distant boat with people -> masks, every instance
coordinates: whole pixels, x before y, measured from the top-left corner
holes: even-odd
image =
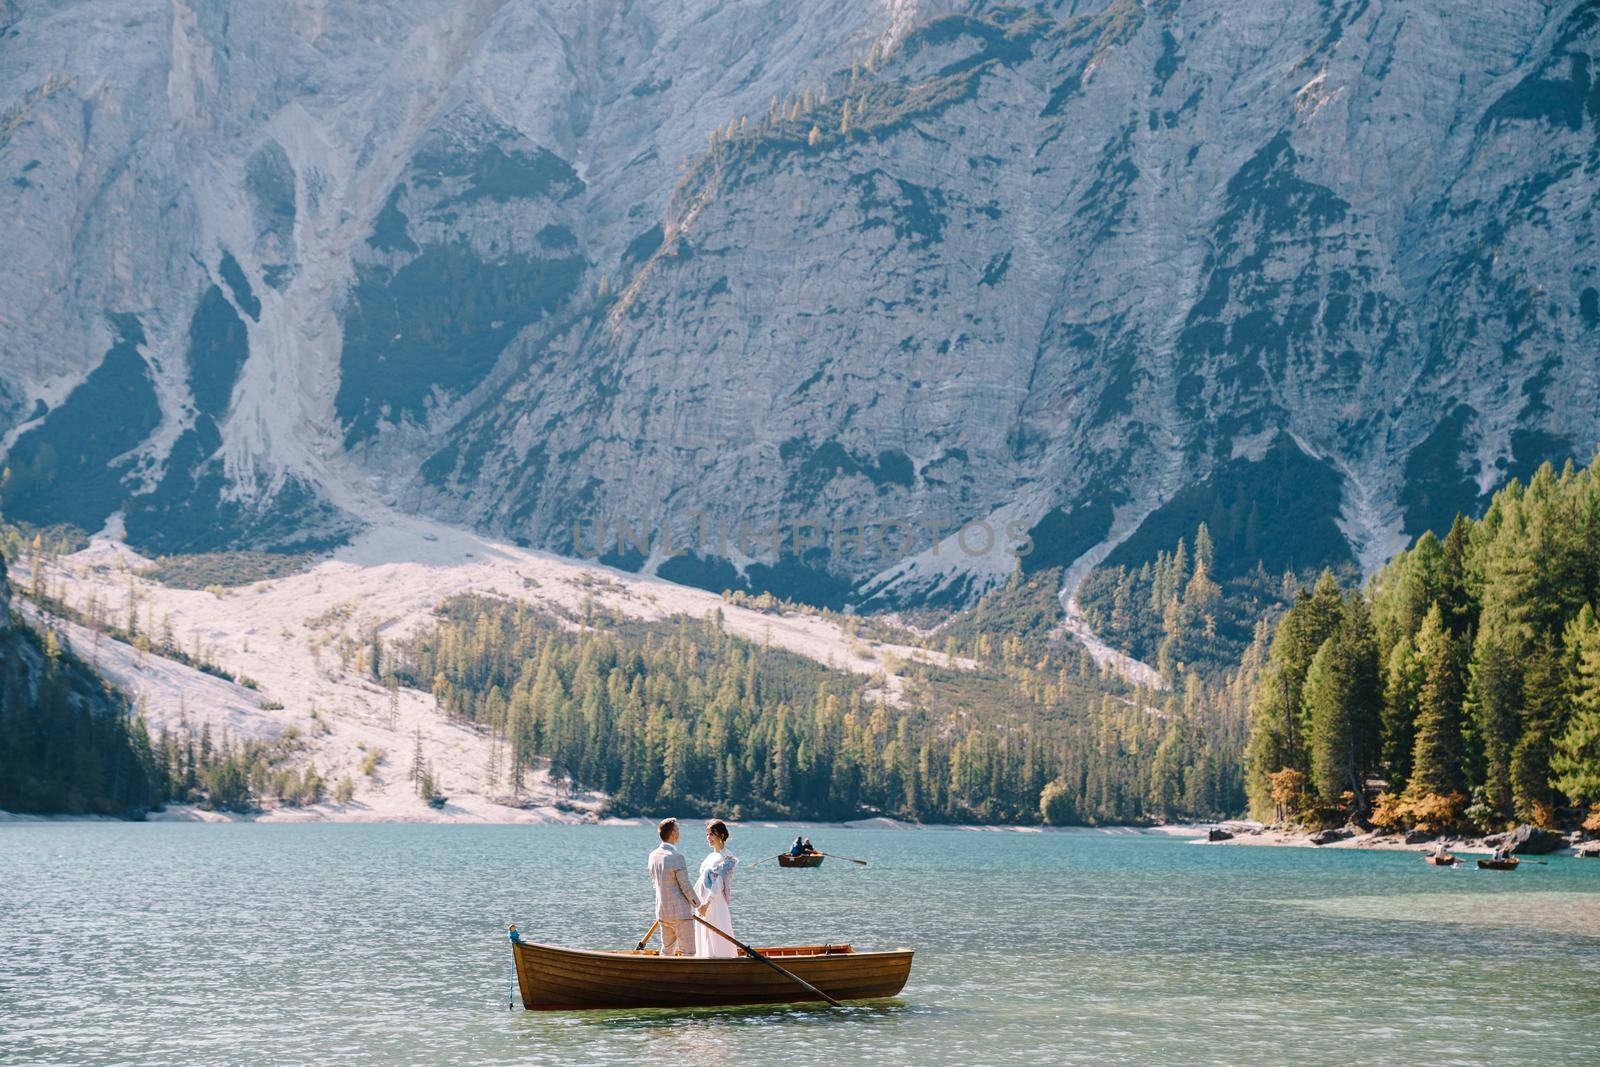
[[[770,859],[776,859],[780,867],[795,869],[808,869],[820,867],[829,854],[817,849],[812,843],[809,837],[797,836],[792,846],[786,851],[757,862],[756,866]],[[866,866],[868,861],[849,857],[835,857],[860,866]]]
[[[812,853],[796,855],[785,853],[777,855],[778,866],[785,868],[815,868],[821,866],[826,857],[820,853]]]

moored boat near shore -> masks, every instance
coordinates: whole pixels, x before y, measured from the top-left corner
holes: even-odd
[[[757,960],[747,957],[725,958],[663,957],[652,951],[590,951],[564,948],[518,940],[511,943],[523,1005],[527,1010],[577,1010],[611,1008],[703,1007],[785,1003],[819,1000],[796,983]],[[903,989],[910,971],[914,951],[903,948],[890,951],[857,952],[849,944],[764,948],[756,950],[837,1000],[868,1000],[895,996]]]

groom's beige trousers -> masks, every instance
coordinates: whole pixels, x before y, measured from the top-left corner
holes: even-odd
[[[661,919],[660,926],[663,956],[679,955],[692,956],[695,950],[693,923],[693,919]]]

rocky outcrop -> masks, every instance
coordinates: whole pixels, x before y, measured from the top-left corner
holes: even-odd
[[[720,589],[744,583],[824,603],[965,599],[1023,566],[1068,565],[1164,548],[1205,520],[1227,559],[1277,568],[1380,561],[1409,536],[1480,504],[1485,489],[1544,460],[1589,455],[1600,435],[1600,279],[1593,262],[1600,13],[1580,0],[1483,4],[1059,3],[1032,8],[894,0],[614,5],[578,0],[386,5],[382,14],[315,4],[252,21],[205,3],[116,2],[22,9],[7,31],[0,165],[19,231],[0,275],[0,439],[13,472],[0,504],[13,517],[117,529],[152,550],[329,545],[377,507],[420,509],[537,544]]]
[[[1511,831],[1486,837],[1485,844],[1496,849],[1504,849],[1512,854],[1541,855],[1550,853],[1566,847],[1567,842],[1561,834],[1525,823]]]

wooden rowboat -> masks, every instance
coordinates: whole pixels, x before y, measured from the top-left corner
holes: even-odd
[[[1509,871],[1517,869],[1519,861],[1514,858],[1500,860],[1492,859],[1480,859],[1476,860],[1478,869],[1491,870],[1500,870]]]
[[[797,856],[787,853],[778,854],[778,862],[780,867],[789,868],[815,868],[821,866],[826,857],[819,853],[808,853]]]
[[[1443,856],[1434,855],[1429,855],[1425,856],[1426,862],[1434,866],[1451,867],[1456,865],[1459,861],[1457,857],[1447,854]]]
[[[523,1006],[529,1010],[577,1010],[611,1008],[701,1007],[784,1003],[819,1000],[793,981],[749,957],[726,958],[664,957],[653,951],[594,951],[576,950],[517,940],[511,943]],[[904,988],[914,955],[911,949],[861,953],[846,945],[760,948],[756,950],[838,1000],[865,1000],[895,996]]]

